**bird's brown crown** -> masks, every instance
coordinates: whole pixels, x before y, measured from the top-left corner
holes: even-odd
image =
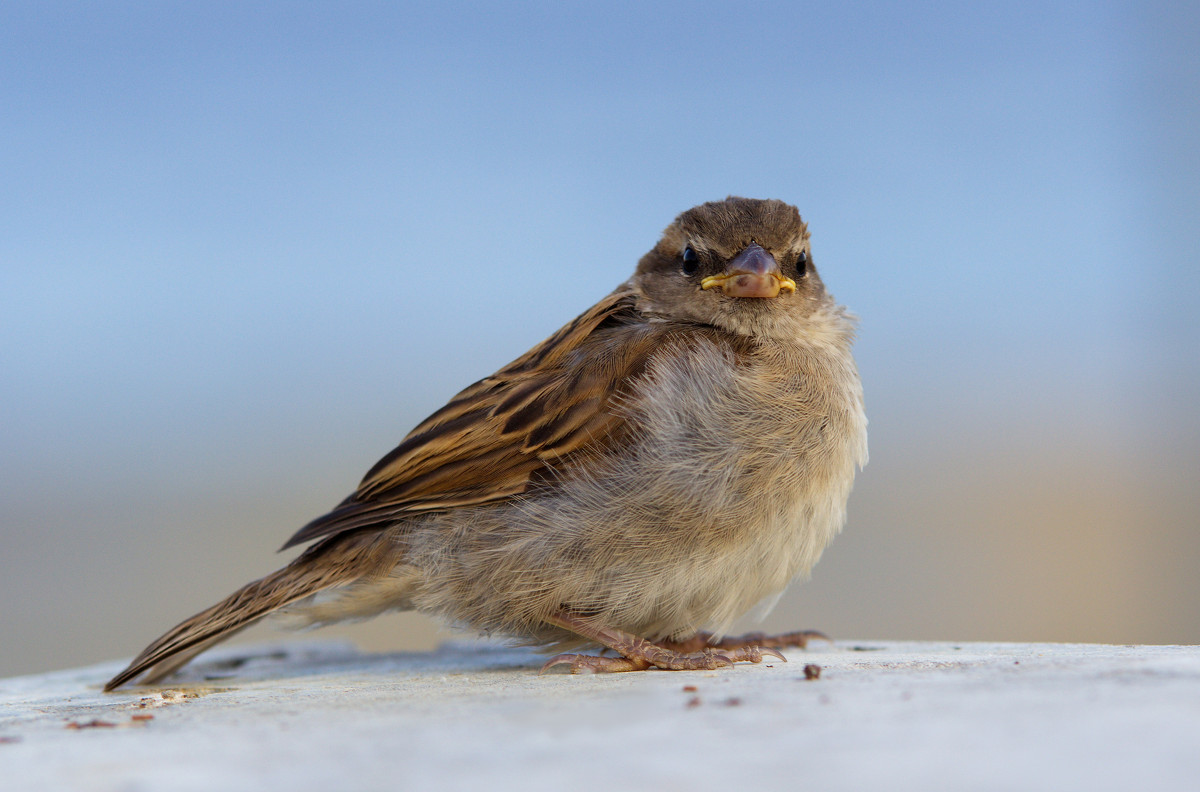
[[[752,243],[756,243],[777,255],[806,244],[809,237],[807,228],[796,207],[775,199],[761,200],[731,196],[723,201],[705,203],[681,213],[665,232],[663,242],[670,244],[684,237],[693,245],[703,245],[728,259]]]

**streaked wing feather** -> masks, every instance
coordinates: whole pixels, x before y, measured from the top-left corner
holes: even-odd
[[[625,383],[642,371],[656,344],[652,328],[636,320],[631,292],[618,290],[502,370],[468,387],[414,429],[367,473],[356,491],[330,513],[309,523],[290,539],[284,548],[329,535],[393,521],[405,515],[499,501],[525,492],[532,482],[545,479],[550,470],[578,453],[604,449],[621,435],[624,419],[613,403]]]

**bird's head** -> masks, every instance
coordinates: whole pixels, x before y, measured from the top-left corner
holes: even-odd
[[[744,335],[767,337],[780,333],[794,333],[797,324],[830,301],[812,263],[808,230],[795,207],[777,200],[760,200],[731,197],[723,201],[705,203],[680,214],[666,230],[657,245],[641,259],[633,278],[643,310],[670,319],[707,324]]]

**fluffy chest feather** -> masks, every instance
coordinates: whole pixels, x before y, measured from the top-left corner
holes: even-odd
[[[610,622],[640,634],[671,635],[708,626],[719,631],[759,601],[777,594],[797,575],[806,574],[843,523],[855,466],[865,462],[865,420],[858,377],[846,346],[776,345],[745,352],[704,339],[694,340],[657,355],[626,409],[637,428],[633,445],[605,465],[573,480],[545,518],[557,520],[551,534],[572,544],[590,563],[576,592],[563,592],[565,602],[574,595],[594,604],[597,590],[617,592],[598,609],[612,611]]]

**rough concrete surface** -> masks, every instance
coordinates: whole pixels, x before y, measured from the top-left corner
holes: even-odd
[[[1196,789],[1200,781],[1200,647],[840,641],[787,652],[791,661],[696,672],[651,672],[588,676],[536,672],[544,657],[532,651],[469,643],[450,644],[433,653],[366,654],[339,643],[292,644],[213,651],[179,673],[168,687],[136,688],[105,695],[99,688],[120,663],[0,681],[0,790],[153,790],[662,789],[1017,790]]]

